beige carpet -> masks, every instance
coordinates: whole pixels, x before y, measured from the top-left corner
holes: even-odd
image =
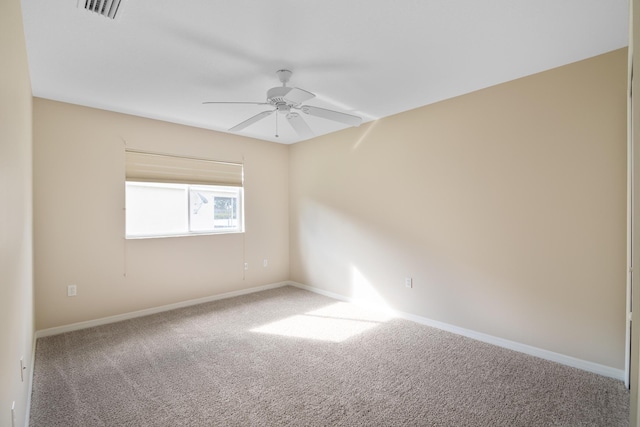
[[[30,426],[446,426],[628,426],[629,395],[622,382],[497,347],[404,320],[387,319],[345,303],[291,287],[271,290],[37,340]]]

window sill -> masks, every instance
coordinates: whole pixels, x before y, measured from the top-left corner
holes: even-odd
[[[141,235],[125,236],[125,240],[136,240],[157,239],[161,239],[179,237],[184,237],[207,236],[220,235],[239,234],[243,234],[245,231],[219,231],[217,232],[188,233],[175,234],[157,235]]]

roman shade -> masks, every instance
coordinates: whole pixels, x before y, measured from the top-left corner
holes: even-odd
[[[243,187],[243,164],[234,163],[153,153],[131,150],[126,150],[126,181],[135,181],[190,184],[232,186]]]

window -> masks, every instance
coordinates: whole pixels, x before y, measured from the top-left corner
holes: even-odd
[[[154,154],[127,151],[126,210],[126,238],[152,237],[239,232],[243,232],[243,206],[242,165]]]

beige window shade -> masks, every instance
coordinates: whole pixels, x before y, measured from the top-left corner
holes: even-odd
[[[126,150],[126,181],[133,181],[157,182],[191,184],[232,186],[241,187],[243,183],[243,165],[241,164],[158,154]]]

